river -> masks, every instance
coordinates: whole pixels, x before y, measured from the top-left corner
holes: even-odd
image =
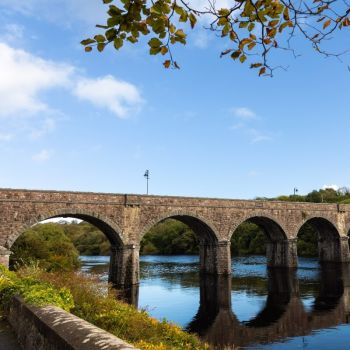
[[[289,272],[283,269],[266,269],[266,258],[261,256],[237,257],[232,260],[232,278],[200,277],[198,271],[198,256],[142,256],[140,264],[140,289],[132,291],[132,302],[159,320],[166,319],[180,325],[186,330],[197,333],[206,341],[220,349],[276,349],[280,350],[301,349],[349,349],[350,325],[350,266],[326,265],[321,268],[316,259],[300,258],[297,272]],[[81,257],[83,271],[100,275],[102,280],[107,281],[109,257],[90,257]]]

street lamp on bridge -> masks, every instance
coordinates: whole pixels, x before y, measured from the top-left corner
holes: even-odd
[[[148,168],[145,172],[144,177],[146,178],[147,188],[146,194],[148,195],[149,182],[150,174]]]

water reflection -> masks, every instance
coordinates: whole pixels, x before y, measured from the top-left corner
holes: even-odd
[[[126,291],[124,297],[136,306],[147,308],[152,315],[160,319],[165,317],[180,324],[190,332],[196,332],[204,340],[217,349],[257,348],[262,349],[293,349],[307,345],[307,349],[330,349],[337,343],[337,349],[347,349],[347,340],[350,335],[350,327],[341,325],[348,324],[350,317],[350,272],[349,265],[333,264],[324,264],[319,267],[316,260],[308,259],[301,260],[297,271],[285,269],[266,269],[264,257],[237,258],[233,263],[233,278],[224,277],[204,276],[198,277],[198,257],[143,257],[141,264],[141,278],[140,291],[137,287]],[[90,266],[90,271],[95,268]]]
[[[316,298],[311,313],[305,310],[299,294],[299,283],[295,271],[280,269],[268,269],[268,295],[263,309],[253,318],[246,322],[239,322],[235,314],[235,304],[233,299],[231,308],[231,279],[220,277],[207,277],[202,279],[200,285],[200,306],[196,315],[186,328],[188,331],[198,333],[202,339],[219,349],[235,349],[239,347],[246,347],[253,344],[265,344],[277,342],[287,338],[307,335],[318,329],[329,328],[340,324],[347,323],[349,319],[350,305],[349,293],[350,289],[349,278],[349,266],[325,265],[321,267],[321,282],[319,292]]]

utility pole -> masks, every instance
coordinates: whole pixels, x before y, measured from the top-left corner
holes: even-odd
[[[146,194],[148,195],[149,184],[149,180],[150,176],[149,176],[150,174],[148,168],[145,172],[144,177],[146,178],[147,188]]]

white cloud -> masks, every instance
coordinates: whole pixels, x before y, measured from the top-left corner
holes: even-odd
[[[95,79],[82,79],[79,81],[74,89],[73,93],[80,98],[89,102],[96,106],[108,109],[118,117],[121,118],[125,118],[134,113],[137,113],[143,102],[139,90],[133,85],[125,81],[119,80],[108,74],[107,76]]]
[[[32,156],[32,160],[38,162],[44,162],[50,159],[52,155],[52,151],[46,150],[48,149],[44,149],[39,152],[35,154]]]
[[[232,108],[231,111],[235,117],[236,117],[243,120],[249,120],[256,119],[256,113],[252,110],[246,107],[239,107],[237,108]]]
[[[74,70],[75,69],[71,66],[42,59],[27,52],[19,49],[15,49],[4,43],[0,43],[0,116],[9,116],[13,115],[17,116],[37,113],[50,110],[49,106],[40,98],[40,93],[46,90],[54,88],[67,86]]]
[[[324,190],[327,189],[332,189],[336,191],[338,191],[340,187],[340,186],[333,184],[331,185],[323,185],[322,189]]]
[[[125,118],[138,111],[143,103],[139,90],[132,84],[118,79],[110,75],[101,78],[91,79],[77,75],[78,69],[68,64],[46,60],[23,50],[14,48],[4,42],[0,42],[0,117],[12,120],[16,130],[20,129],[32,138],[36,139],[54,130],[56,125],[56,120],[58,115],[62,116],[62,112],[54,109],[44,97],[44,93],[51,90],[60,88],[82,100],[86,100],[98,107],[108,109],[114,114],[121,118]],[[23,118],[31,116],[31,119]],[[21,123],[18,118],[22,118]]]
[[[236,123],[231,126],[230,129],[238,132],[239,131],[246,134],[249,138],[251,143],[253,144],[265,141],[271,141],[272,139],[271,135],[252,126],[254,124],[261,122],[261,120],[253,110],[247,107],[237,107],[231,109],[229,113],[233,114],[236,119]]]

